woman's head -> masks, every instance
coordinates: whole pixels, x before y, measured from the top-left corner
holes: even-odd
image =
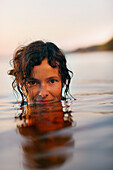
[[[14,78],[13,85],[12,83],[14,90],[17,86],[17,88],[20,93],[22,97],[22,102],[24,99],[24,97],[31,102],[30,98],[34,98],[35,96],[34,102],[36,99],[36,95],[39,96],[42,95],[40,99],[42,102],[44,94],[45,96],[49,95],[48,100],[48,101],[54,98],[51,97],[57,95],[56,100],[61,98],[62,96],[62,89],[65,85],[64,96],[65,98],[67,94],[68,95],[72,72],[68,69],[66,63],[66,59],[64,55],[60,49],[54,44],[50,42],[43,43],[45,42],[41,41],[36,41],[32,43],[17,50],[13,58],[13,69],[9,71],[9,75],[13,75],[15,79]],[[50,93],[45,94],[46,89],[47,87],[47,91],[51,91],[51,89],[53,90],[50,98]],[[42,86],[46,85],[43,89],[43,95],[40,93]],[[47,81],[50,83],[48,88],[48,86]],[[58,91],[58,96],[55,92]],[[38,86],[38,90],[36,90],[37,88]],[[46,83],[46,84],[43,83],[47,82]],[[54,91],[55,94],[53,94]]]

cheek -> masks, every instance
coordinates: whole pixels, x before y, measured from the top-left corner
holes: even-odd
[[[57,97],[57,96],[61,96],[62,90],[62,84],[60,83],[58,84],[54,87],[55,88],[50,89],[51,94]]]
[[[32,98],[35,97],[38,92],[38,87],[34,88],[29,88],[28,91],[28,96]]]

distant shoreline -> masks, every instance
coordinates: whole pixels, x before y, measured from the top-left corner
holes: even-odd
[[[84,48],[80,47],[82,48],[78,48],[74,50],[64,52],[67,53],[84,53],[88,52],[101,51],[113,51],[113,38],[111,39],[105,43],[100,45],[95,45]]]

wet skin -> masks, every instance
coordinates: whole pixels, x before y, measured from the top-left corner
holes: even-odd
[[[27,83],[27,87],[28,91],[27,98],[28,103],[36,103],[43,104],[48,103],[55,102],[60,100],[62,95],[62,86],[63,86],[61,81],[61,77],[58,71],[58,70],[57,66],[56,68],[51,67],[48,63],[48,60],[46,59],[44,59],[41,63],[40,65],[34,66],[32,71],[31,73],[31,77],[30,77],[28,82]]]

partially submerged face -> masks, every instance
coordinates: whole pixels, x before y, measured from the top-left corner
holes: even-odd
[[[25,97],[28,103],[32,103],[36,102],[43,103],[53,102],[61,99],[61,96],[64,100],[69,94],[70,96],[69,89],[69,88],[71,80],[73,73],[67,67],[67,62],[65,56],[62,52],[55,44],[51,42],[47,42],[45,43],[42,41],[36,41],[31,43],[26,46],[19,48],[15,53],[12,62],[13,69],[9,70],[8,74],[13,76],[14,78],[12,85],[14,91],[18,91],[22,97],[21,106],[24,105],[24,101]],[[62,89],[65,84],[65,87],[62,95]]]
[[[53,102],[59,101],[61,99],[62,95],[62,89],[64,84],[62,84],[61,77],[60,73],[59,75],[58,67],[52,68],[48,63],[48,61],[46,57],[41,63],[42,64],[34,66],[32,72],[31,70],[31,75],[27,82],[27,91],[28,91],[26,96],[28,104],[29,103],[36,103],[43,104]],[[25,89],[24,92],[25,93],[26,93]]]

